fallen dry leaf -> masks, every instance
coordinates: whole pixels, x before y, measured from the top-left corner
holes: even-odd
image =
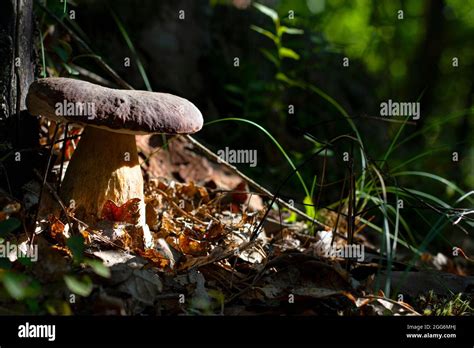
[[[209,225],[208,224],[207,229],[204,235],[204,239],[208,241],[213,242],[221,238],[225,235],[225,231],[224,226],[221,222],[217,222],[211,221]]]
[[[97,223],[96,228],[101,236],[106,238],[109,241],[116,244],[117,246],[122,247],[126,249],[133,249],[133,240],[131,236],[135,230],[134,225],[126,223],[120,222],[114,222],[107,220],[102,220]]]
[[[195,256],[201,256],[206,255],[207,250],[209,245],[208,243],[195,240],[187,236],[187,235],[183,233],[179,236],[178,240],[179,246],[180,251],[184,253],[185,254]]]
[[[52,214],[51,213],[48,217],[49,227],[49,234],[56,242],[64,244],[69,236],[65,236],[65,224],[58,219],[57,217]]]
[[[138,252],[139,255],[150,262],[156,267],[162,270],[165,270],[170,269],[170,260],[163,255],[158,251],[153,249],[146,249],[148,250]]]
[[[162,292],[163,288],[163,284],[159,275],[154,271],[146,269],[134,269],[124,282],[120,283],[117,287],[117,290],[130,295],[132,298],[148,305],[153,305],[158,294]],[[114,272],[112,268],[112,277]]]
[[[404,302],[399,301],[395,301],[384,296],[377,296],[369,295],[358,298],[355,302],[355,305],[360,308],[367,306],[371,307],[377,315],[385,316],[387,311],[392,314],[398,316],[420,316],[420,314],[413,309],[413,307]]]
[[[141,200],[138,198],[134,198],[129,200],[125,203],[123,205],[119,206],[114,202],[110,200],[106,201],[102,209],[101,215],[102,219],[111,221],[120,222],[125,222],[133,224],[137,224],[139,217],[139,205]]]

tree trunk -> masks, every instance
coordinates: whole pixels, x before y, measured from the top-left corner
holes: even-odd
[[[38,145],[38,128],[36,119],[26,113],[25,100],[29,84],[34,80],[36,61],[36,56],[34,40],[33,0],[0,0],[0,7],[0,188],[13,195],[21,194],[21,186],[32,177],[33,160],[36,155],[36,149]]]

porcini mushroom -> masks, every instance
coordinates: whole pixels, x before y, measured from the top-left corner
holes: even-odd
[[[89,222],[98,220],[105,201],[111,200],[118,204],[123,204],[133,198],[141,199],[140,212],[140,223],[145,225],[145,213],[143,183],[135,139],[136,134],[162,133],[169,134],[188,134],[196,132],[202,128],[203,120],[201,113],[190,101],[174,95],[144,91],[111,89],[83,81],[65,78],[42,78],[30,84],[26,102],[28,110],[32,115],[40,115],[59,122],[77,123],[85,126],[77,148],[74,153],[61,186],[60,197],[67,203],[74,199],[76,213]]]

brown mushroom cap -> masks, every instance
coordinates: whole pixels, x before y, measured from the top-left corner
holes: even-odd
[[[144,91],[111,89],[80,80],[65,78],[45,78],[35,81],[30,85],[26,101],[28,111],[34,115],[40,115],[58,121],[66,121],[106,129],[113,132],[132,134],[162,133],[171,134],[187,134],[199,131],[203,124],[203,118],[196,106],[186,99],[170,94]],[[86,111],[91,111],[86,115],[82,114],[58,113],[58,103],[65,106],[82,105]]]

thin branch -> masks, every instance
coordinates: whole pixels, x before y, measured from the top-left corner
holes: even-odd
[[[66,138],[67,140],[68,129],[69,123],[67,123],[65,124],[64,133],[64,140],[65,140],[62,145],[62,149],[61,162],[60,166],[59,179],[57,185],[57,191],[59,194],[59,191],[61,184],[63,170],[66,152],[66,147],[67,143]]]
[[[213,152],[209,149],[190,136],[186,135],[186,139],[190,142],[204,155],[210,160],[214,162],[222,165],[230,170],[241,178],[248,183],[248,184],[261,193],[271,197],[275,196],[271,192],[256,182],[252,179],[241,172],[234,166],[223,160]],[[278,197],[275,200],[286,208],[294,212],[305,219],[318,225],[325,228],[331,228],[319,221],[310,217],[310,216]]]
[[[51,140],[50,146],[50,150],[47,165],[45,169],[43,177],[41,178],[42,182],[42,185],[40,189],[38,200],[38,207],[36,211],[34,222],[36,223],[41,205],[42,198],[44,189],[44,187],[46,184],[52,157],[53,156],[54,144],[59,128],[59,123],[56,123],[53,136]]]

